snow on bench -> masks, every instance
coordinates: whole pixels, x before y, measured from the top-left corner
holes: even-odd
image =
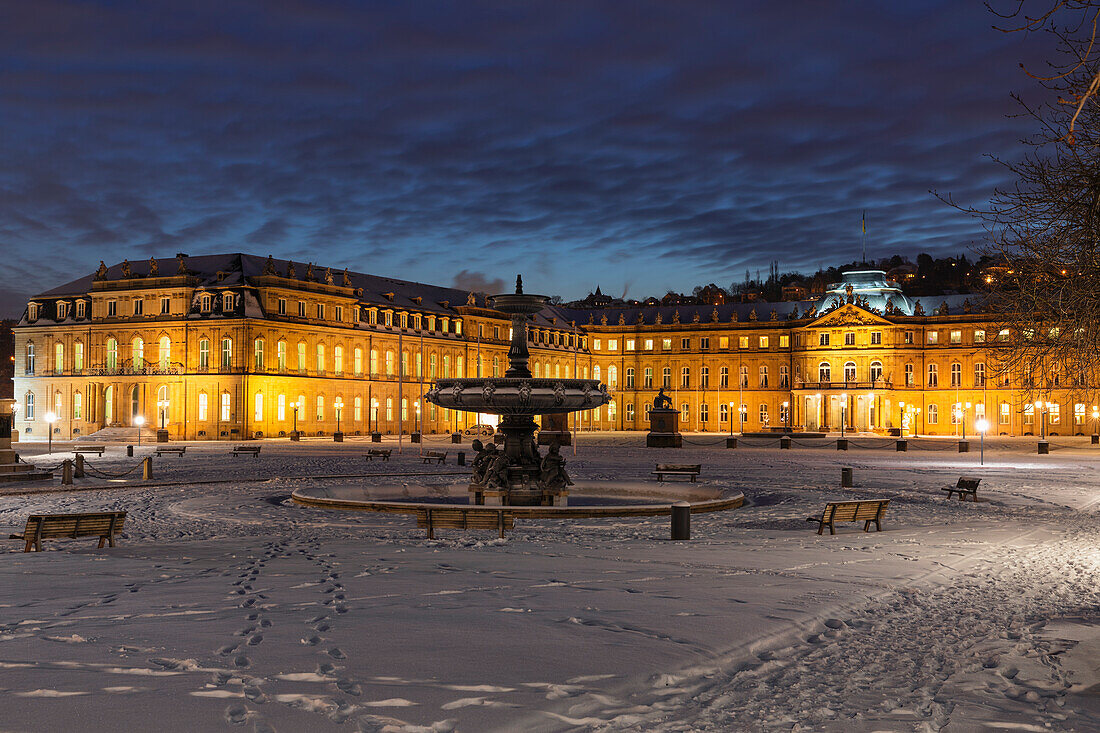
[[[818,534],[822,535],[824,527],[828,526],[832,535],[836,534],[834,522],[864,522],[864,532],[868,532],[871,524],[875,523],[876,531],[881,531],[881,521],[889,504],[888,498],[879,500],[869,500],[834,502],[827,503],[823,512],[820,517],[814,516],[808,517],[806,521],[819,523]]]
[[[966,495],[971,496],[972,501],[976,501],[976,494],[981,478],[977,478],[959,477],[957,484],[953,487],[945,487],[941,490],[948,492],[948,499],[950,499],[954,493],[958,493],[960,502],[964,500]]]
[[[116,512],[34,515],[29,516],[23,534],[11,534],[8,539],[17,539],[26,541],[24,552],[30,552],[33,545],[34,551],[41,551],[41,539],[74,538],[89,536],[99,536],[98,548],[102,548],[107,541],[110,547],[115,547],[114,537],[116,532],[121,531],[126,515],[126,511]]]
[[[688,476],[691,482],[695,482],[701,471],[701,464],[656,464],[655,469],[652,474],[657,476],[658,481],[662,483],[664,475],[677,476]]]

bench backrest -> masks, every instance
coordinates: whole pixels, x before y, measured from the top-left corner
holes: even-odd
[[[826,505],[824,516],[827,521],[864,521],[879,518],[886,510],[889,500],[872,500],[870,501],[832,502]]]
[[[100,451],[105,450],[105,446],[75,446],[71,452],[91,451]]]
[[[66,537],[101,536],[119,532],[122,528],[126,515],[125,511],[116,512],[73,514],[33,515],[28,517],[24,536],[45,538]]]
[[[375,455],[390,455],[393,449],[368,449],[368,454]]]
[[[701,464],[656,464],[655,471],[693,471],[697,472],[701,470]]]
[[[234,451],[243,452],[259,452],[261,447],[262,446],[237,446],[233,448]]]
[[[977,490],[979,484],[982,478],[976,478],[960,477],[957,483],[956,488],[968,490]]]
[[[416,514],[418,527],[424,527],[428,526],[428,515],[431,514],[431,524],[435,527],[465,529],[496,529],[501,526],[502,521],[504,529],[511,529],[514,525],[514,517],[511,513],[504,510],[478,510],[472,511],[464,509],[417,509]]]
[[[448,454],[446,452],[430,451],[424,451],[424,456],[427,457],[439,458],[440,457],[444,457]]]

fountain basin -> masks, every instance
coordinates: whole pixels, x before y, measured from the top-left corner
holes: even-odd
[[[594,409],[608,403],[611,398],[604,386],[598,380],[529,378],[525,377],[503,377],[499,378],[439,379],[425,395],[426,400],[447,409],[503,415],[529,415],[573,412]]]

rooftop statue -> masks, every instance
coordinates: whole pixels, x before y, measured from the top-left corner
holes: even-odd
[[[183,254],[177,254],[177,275],[186,275],[188,272],[187,267],[185,262],[185,258]]]
[[[108,273],[108,269],[103,260],[101,260],[97,269],[94,276],[94,280],[101,281],[106,280]]]
[[[159,275],[159,264],[155,258],[151,257],[149,263],[150,264],[149,275],[152,277]]]
[[[122,272],[122,277],[126,279],[132,278],[133,276],[130,265],[125,258],[121,266]]]
[[[276,274],[273,257],[269,254],[264,266],[262,273],[264,275],[274,275]]]
[[[467,297],[466,306],[476,306],[476,296],[473,292],[469,292]]]
[[[347,268],[345,268],[343,272],[342,281],[342,285],[345,287],[351,287],[352,283]]]
[[[296,278],[296,270],[293,261],[288,261],[286,276],[289,278]]]
[[[334,284],[334,280],[333,276],[331,272],[331,268],[326,268],[324,275],[325,282],[330,285]]]

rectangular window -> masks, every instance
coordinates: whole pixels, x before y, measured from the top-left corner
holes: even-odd
[[[316,318],[319,320],[323,320],[325,317],[325,307],[323,303],[318,303],[315,310]]]
[[[909,387],[913,386],[914,382],[914,365],[910,363],[906,363],[904,367],[905,381],[905,385]]]
[[[133,303],[133,315],[137,316],[143,314],[143,300],[139,299],[136,299],[132,301]]]
[[[646,339],[644,343],[646,351],[650,351],[654,350],[654,339]]]
[[[306,303],[303,301],[298,301],[298,317],[305,318],[306,316]]]
[[[758,345],[760,349],[769,349],[769,336],[760,336],[758,340]]]
[[[740,349],[745,349],[749,348],[749,337],[745,336],[741,336],[738,340],[738,345]]]
[[[297,368],[300,373],[305,373],[306,369],[306,344],[303,342],[299,342],[297,346]]]
[[[938,331],[928,331],[928,344],[938,344]]]
[[[77,301],[76,306],[76,318],[84,318],[86,313],[86,305],[85,301]]]
[[[685,351],[690,350],[690,338],[681,338],[681,350]]]
[[[201,339],[199,342],[199,367],[201,370],[205,370],[209,369],[210,343],[208,339]]]
[[[663,338],[662,341],[662,350],[671,350],[672,346],[672,338]]]
[[[914,344],[915,340],[914,335],[914,331],[908,330],[904,332],[904,343],[908,345]]]
[[[263,371],[265,367],[264,362],[264,342],[261,338],[254,341],[254,367],[257,372]]]
[[[700,350],[709,350],[709,337],[700,337]]]
[[[208,418],[208,397],[206,393],[200,393],[198,397],[198,419],[205,422]]]
[[[608,351],[618,351],[618,339],[608,339]]]
[[[938,387],[938,368],[936,364],[928,364],[928,387]]]
[[[960,344],[962,340],[962,330],[951,330],[949,333],[949,342],[952,344]]]
[[[985,343],[986,339],[986,334],[985,330],[978,329],[974,331],[974,343]]]
[[[1008,425],[1010,421],[1011,408],[1008,403],[1003,402],[1000,404],[999,417],[999,423],[1002,425]]]
[[[826,332],[820,332],[819,335],[819,346],[830,346],[830,334]]]
[[[55,344],[54,365],[54,374],[62,374],[64,366],[64,346],[60,343]]]
[[[254,420],[258,422],[263,420],[263,393],[255,393],[254,416]]]
[[[231,339],[226,338],[222,340],[222,356],[221,365],[223,369],[229,369],[232,365],[232,343]]]
[[[730,344],[730,340],[728,336],[720,336],[719,339],[719,349],[728,349]]]
[[[870,343],[873,345],[881,345],[882,341],[882,332],[878,331],[875,331],[870,333]]]
[[[1055,425],[1059,424],[1059,415],[1060,405],[1056,403],[1048,403],[1048,424]]]
[[[229,393],[226,392],[221,394],[220,413],[220,421],[231,421],[231,397]]]
[[[107,300],[107,317],[115,317],[117,314],[117,300]]]
[[[779,339],[779,348],[790,348],[790,336],[786,335],[782,335]]]
[[[84,344],[79,342],[74,345],[73,364],[74,371],[78,373],[82,372],[84,365]]]
[[[593,347],[592,347],[594,351],[600,351],[602,348],[602,340],[599,338],[594,338],[593,341]]]
[[[855,346],[855,332],[844,332],[844,346]]]
[[[286,315],[287,311],[287,302],[285,298],[279,298],[277,303],[278,313],[280,315]]]
[[[625,350],[631,352],[635,351],[635,345],[636,343],[634,339],[627,339],[625,342]]]
[[[334,317],[336,322],[343,322],[343,306],[335,306],[335,315]]]
[[[169,297],[162,297],[160,300],[160,306],[161,304],[160,313],[166,315],[170,313],[171,302]]]

